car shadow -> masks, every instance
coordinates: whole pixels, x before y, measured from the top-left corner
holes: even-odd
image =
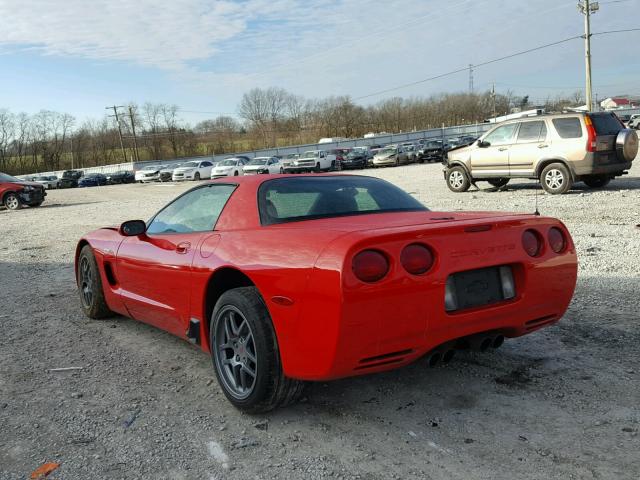
[[[612,191],[633,190],[640,189],[640,177],[629,177],[623,176],[612,180],[608,185],[598,188],[592,188],[581,182],[576,182],[571,189],[564,195],[571,195],[605,191]],[[489,193],[500,192],[534,191],[539,189],[539,193],[546,194],[538,182],[528,181],[525,183],[517,183],[518,181],[512,179],[506,186],[498,188],[490,186],[487,182],[479,180],[475,183],[478,190],[469,190],[470,192],[477,191]]]

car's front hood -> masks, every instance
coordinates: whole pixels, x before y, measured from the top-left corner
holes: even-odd
[[[193,167],[189,167],[187,168],[178,168],[171,170],[174,173],[190,173],[196,169]]]
[[[243,171],[254,171],[269,168],[265,165],[250,165],[252,166],[247,166],[243,167]]]
[[[235,167],[216,167],[214,170],[215,173],[225,173],[231,170],[231,169]]]

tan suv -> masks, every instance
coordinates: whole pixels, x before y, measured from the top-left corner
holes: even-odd
[[[496,187],[505,186],[511,178],[522,178],[539,179],[546,192],[553,194],[561,194],[567,192],[575,182],[581,181],[593,188],[605,186],[614,177],[626,174],[638,152],[638,136],[634,130],[627,129],[614,113],[607,112],[587,113],[552,114],[506,121],[493,128],[471,145],[450,150],[444,160],[446,185],[454,192],[466,192],[472,183],[483,179]]]

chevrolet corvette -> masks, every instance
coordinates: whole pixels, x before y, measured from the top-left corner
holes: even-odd
[[[173,200],[148,221],[133,220],[91,232],[79,240],[75,256],[76,277],[82,309],[90,319],[120,314],[155,326],[194,343],[211,355],[213,368],[224,394],[234,406],[249,412],[263,412],[296,401],[306,381],[322,381],[395,369],[427,355],[425,365],[434,366],[449,361],[457,349],[469,348],[481,351],[500,346],[505,339],[522,336],[556,323],[564,314],[573,295],[577,276],[577,255],[568,229],[557,219],[531,214],[495,212],[434,212],[399,188],[383,180],[364,176],[327,174],[323,175],[283,175],[226,177],[201,184]]]

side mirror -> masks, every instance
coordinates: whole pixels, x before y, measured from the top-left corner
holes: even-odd
[[[144,234],[146,231],[146,223],[141,220],[130,220],[122,223],[119,229],[119,233],[124,236],[138,236]]]
[[[478,147],[483,148],[489,147],[491,145],[490,142],[485,141],[481,140],[478,140]]]

